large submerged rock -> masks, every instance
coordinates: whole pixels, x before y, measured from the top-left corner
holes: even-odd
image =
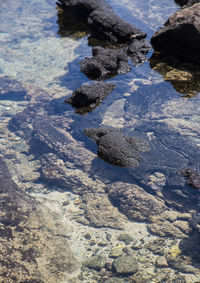
[[[110,41],[114,43],[118,43],[129,42],[132,36],[138,39],[144,38],[147,35],[139,29],[132,25],[126,22],[117,15],[115,13],[109,5],[103,0],[84,0],[86,1],[80,0],[59,0],[57,3],[59,7],[60,7],[65,11],[72,14],[80,20],[84,22],[89,26],[91,34],[93,34],[95,37]]]
[[[98,156],[104,160],[114,165],[125,167],[134,167],[138,166],[141,159],[139,152],[145,152],[150,150],[148,142],[140,138],[136,137],[130,137],[125,135],[120,131],[116,129],[100,128],[89,128],[84,130],[84,133],[89,137],[95,140],[98,146]]]
[[[162,54],[166,54],[176,56],[185,60],[200,63],[200,55],[199,51],[200,47],[200,2],[187,8],[181,9],[169,18],[162,28],[153,35],[151,39],[151,43],[154,49]]]

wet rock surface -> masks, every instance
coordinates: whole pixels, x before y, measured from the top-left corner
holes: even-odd
[[[0,222],[1,227],[0,240],[1,253],[0,258],[1,262],[0,273],[0,278],[2,282],[24,282],[24,280],[38,282],[55,282],[55,280],[67,280],[68,274],[72,273],[78,268],[78,264],[75,260],[66,239],[56,235],[55,230],[56,225],[61,225],[60,221],[56,219],[57,215],[46,206],[39,201],[30,196],[16,185],[12,180],[4,160],[0,156],[0,182],[1,184],[0,193],[1,213]],[[56,230],[59,233],[61,226]],[[51,246],[51,252],[49,252],[49,246]]]
[[[170,82],[176,91],[184,96],[189,98],[194,96],[197,95],[200,90],[200,72],[199,67],[197,64],[185,62],[185,63],[178,59],[173,57],[159,55],[154,53],[150,59],[150,64],[151,68],[162,75],[165,81]]]
[[[187,182],[189,185],[196,189],[200,190],[200,173],[197,171],[196,170],[187,168],[187,169],[184,170],[184,169],[179,172],[179,174],[180,174],[186,177],[188,181]]]
[[[150,50],[150,46],[148,44],[147,40],[143,39],[140,40],[136,39],[134,41],[133,39],[126,49],[127,55],[130,56],[131,59],[133,64],[140,64],[146,60],[146,55],[149,51]]]
[[[111,186],[108,194],[110,199],[112,203],[118,207],[120,211],[122,211],[128,218],[136,220],[146,220],[150,221],[154,215],[160,215],[163,211],[167,209],[163,202],[159,199],[151,195],[144,190],[140,187],[136,185],[124,183],[116,183]]]
[[[89,27],[92,34],[96,37],[100,37],[101,39],[108,40],[114,43],[119,42],[129,42],[132,35],[136,38],[143,38],[147,35],[141,31],[137,28],[121,19],[120,17],[116,15],[110,6],[103,0],[99,1],[95,0],[89,0],[85,1],[79,0],[74,1],[68,0],[61,0],[57,3],[62,9],[72,13],[77,17],[87,23]]]
[[[70,103],[73,107],[80,108],[90,106],[93,108],[101,102],[115,87],[115,85],[111,83],[101,82],[97,83],[91,84],[84,84],[73,92],[72,97],[66,100],[65,102]]]
[[[166,88],[166,83],[159,84],[160,77],[156,75],[154,79],[148,77],[155,74],[142,67],[128,74],[128,80],[134,78],[130,85],[126,76],[118,83],[122,84],[116,100],[108,111],[123,109],[118,114],[122,121],[122,125],[130,135],[134,132],[138,136],[149,139],[153,148],[140,167],[129,169],[113,166],[96,157],[95,147],[82,132],[85,127],[97,127],[105,116],[106,102],[87,116],[76,115],[69,105],[63,103],[66,92],[66,88],[58,94],[52,87],[48,93],[35,88],[28,87],[31,100],[27,107],[27,102],[16,105],[14,100],[1,101],[1,127],[0,152],[3,154],[12,176],[18,187],[28,198],[28,213],[18,210],[16,214],[25,216],[16,231],[12,219],[16,216],[5,198],[6,211],[11,211],[11,225],[2,214],[1,232],[3,236],[12,234],[16,241],[9,242],[11,246],[2,256],[6,262],[5,269],[0,273],[8,277],[7,270],[13,272],[10,278],[2,278],[6,282],[82,282],[104,282],[108,280],[116,282],[184,282],[191,283],[199,281],[198,261],[199,257],[199,239],[191,236],[188,224],[192,213],[199,209],[198,202],[198,191],[187,186],[182,175],[180,179],[168,180],[177,168],[189,166],[198,168],[199,157],[197,148],[188,141],[190,135],[182,136],[177,134],[178,130],[171,132],[169,126],[156,128],[149,120],[154,119],[155,124],[168,123],[166,111],[161,114],[159,108],[166,107],[164,98],[170,93],[170,109],[188,111],[187,105],[179,98],[173,100],[174,90]],[[49,41],[45,39],[34,44],[29,55],[24,45],[20,45],[21,62],[30,62],[25,70],[20,69],[17,60],[6,69],[13,69],[16,76],[27,77],[34,81],[32,65],[36,58],[50,54],[50,63],[46,57],[38,66],[42,67],[44,62],[50,64],[54,57],[51,78],[63,73],[66,52],[73,61],[72,51],[65,50],[71,44],[69,40],[57,38]],[[119,204],[109,197],[109,186],[114,183],[116,190],[127,187],[129,192],[128,202],[132,204],[131,211],[135,213],[135,220],[126,219],[127,211],[118,210]],[[137,273],[120,275],[113,270],[113,261],[124,257],[134,258],[137,262]],[[30,1],[26,6],[36,26],[40,25],[41,17],[37,15],[40,10],[49,19],[48,23],[44,20],[47,33],[52,22],[51,13]],[[1,9],[3,14],[14,6],[21,14],[23,20],[22,29],[25,40],[30,36],[30,17],[27,22],[23,16],[24,7],[21,2],[11,1],[13,5]],[[68,87],[81,84],[83,77],[74,66],[78,61],[72,62],[67,83]],[[95,264],[87,267],[82,264],[87,260],[96,257],[101,261],[101,256],[106,256],[105,264],[94,270]],[[46,81],[45,86],[57,84],[57,91],[60,81],[49,79],[49,67],[37,81]],[[139,182],[139,186],[134,201],[130,202],[130,197],[134,198],[129,186]],[[198,221],[194,221],[194,225],[189,224],[198,236]],[[10,59],[16,58],[19,47],[14,40],[14,56]],[[120,191],[122,197],[116,194],[117,200],[125,206],[122,198],[126,192]],[[0,40],[10,38],[9,33],[0,33]],[[64,53],[57,53],[60,48],[60,43],[65,41]],[[7,32],[7,20],[15,18],[17,13],[7,14],[11,17],[5,18]],[[38,7],[37,14],[32,13],[32,3]],[[74,69],[76,69],[78,81],[72,79]],[[36,47],[43,50],[32,57]],[[58,46],[51,50],[50,45],[56,42]],[[16,23],[15,31],[19,37],[19,27]],[[8,265],[17,260],[17,267]],[[34,35],[38,38],[38,30],[34,28]],[[131,95],[134,86],[139,90]],[[3,241],[1,252],[7,247]],[[5,40],[2,49],[9,53],[9,48],[4,48]],[[116,180],[120,180],[123,186],[116,184]],[[152,11],[157,7],[151,2]],[[129,92],[131,85],[131,93],[123,93],[125,89]],[[41,1],[46,8],[47,1]],[[150,85],[153,80],[155,84],[154,88]],[[21,194],[21,202],[26,203]],[[19,265],[27,267],[23,271]],[[10,119],[10,128],[6,127]],[[151,232],[149,225],[154,225]],[[163,4],[159,2],[160,10]],[[121,102],[120,107],[114,107]],[[166,237],[161,242],[160,237]],[[143,5],[143,1],[136,4]],[[200,131],[196,130],[196,137]],[[5,97],[10,95],[7,91]],[[198,104],[194,103],[196,109]],[[190,130],[194,130],[193,125]],[[5,228],[10,228],[11,232]]]
[[[92,51],[93,57],[87,58],[87,57],[80,62],[81,67],[81,71],[91,79],[103,79],[119,74],[123,74],[127,73],[130,69],[130,68],[126,54],[124,53],[122,49],[106,49],[102,47],[93,47]]]
[[[128,275],[136,273],[138,270],[138,264],[137,259],[131,256],[122,256],[124,257],[119,257],[119,258],[114,260],[113,265],[114,272],[119,275]]]
[[[200,18],[200,2],[184,9],[181,9],[171,16],[165,24],[163,28],[162,28],[153,35],[151,39],[151,43],[154,49],[162,54],[166,54],[176,56],[184,60],[196,62],[200,62],[199,50],[200,44],[199,45],[200,39],[200,30],[199,26]]]
[[[176,0],[174,1],[182,7],[188,7],[194,5],[195,3],[199,3],[200,1],[198,0]]]
[[[133,167],[138,166],[141,159],[139,152],[144,152],[150,150],[148,142],[142,139],[135,137],[130,137],[125,135],[120,131],[116,129],[100,128],[87,128],[89,129],[84,129],[84,133],[89,137],[93,139],[97,143],[98,147],[98,156],[104,160],[114,165],[125,167]]]

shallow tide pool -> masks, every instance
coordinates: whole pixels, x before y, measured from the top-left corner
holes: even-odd
[[[198,190],[188,185],[186,179],[179,172],[186,168],[200,170],[200,114],[199,110],[200,72],[192,66],[183,66],[180,62],[156,57],[151,49],[144,64],[136,66],[130,62],[131,69],[126,75],[118,75],[106,80],[115,84],[116,88],[91,112],[81,114],[64,101],[82,84],[90,81],[80,70],[79,61],[92,55],[92,48],[89,44],[87,31],[81,30],[73,31],[63,27],[61,14],[54,1],[48,0],[15,1],[9,0],[0,3],[0,164],[0,203],[1,207],[0,218],[0,282],[50,282],[54,283],[91,282],[199,282],[200,274],[200,237],[193,224],[193,216],[200,212],[200,195]],[[142,159],[139,166],[134,168],[123,168],[112,165],[97,157],[97,145],[83,133],[84,128],[101,126],[121,129],[125,134],[142,138],[149,142],[151,150],[142,154]],[[154,32],[179,8],[174,1],[131,0],[115,1],[108,1],[117,14],[146,33],[149,41]]]

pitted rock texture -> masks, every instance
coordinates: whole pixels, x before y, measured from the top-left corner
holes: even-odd
[[[200,63],[200,55],[199,51],[200,45],[200,2],[187,8],[181,9],[169,18],[162,28],[153,35],[151,39],[151,43],[154,49],[162,54],[166,54],[178,57],[188,61],[192,61],[196,63]]]
[[[119,74],[123,74],[127,73],[130,69],[130,67],[128,63],[128,59],[126,55],[123,51],[122,49],[107,49],[97,46],[99,47],[93,47],[92,52],[93,57],[87,58],[89,57],[87,57],[80,62],[81,70],[81,71],[91,79],[103,79]]]
[[[65,11],[70,12],[80,20],[84,22],[89,26],[91,34],[98,38],[110,41],[116,43],[129,42],[132,35],[136,38],[143,38],[147,35],[139,29],[132,25],[126,22],[117,15],[115,13],[109,5],[103,0],[85,0],[87,1],[79,0],[59,0],[57,3],[59,7]]]
[[[125,135],[120,131],[116,129],[102,128],[87,128],[89,129],[84,129],[84,133],[95,141],[98,146],[98,156],[104,160],[114,165],[125,167],[134,167],[139,166],[139,162],[141,161],[141,157],[139,152],[145,152],[150,150],[148,142],[144,140],[137,137],[130,137]]]
[[[198,0],[175,0],[176,3],[182,7],[188,7],[194,5],[195,3],[199,3],[200,1]]]
[[[146,55],[149,51],[150,49],[150,45],[149,47],[148,43],[146,39],[137,40],[139,39],[133,39],[126,49],[127,55],[130,56],[131,60],[132,60],[133,64],[141,64],[142,62],[146,60]]]
[[[115,85],[111,83],[101,82],[97,82],[99,83],[91,84],[84,84],[78,88],[74,91],[71,98],[66,100],[66,102],[70,103],[72,106],[78,108],[90,106],[92,104],[99,104],[115,87]]]

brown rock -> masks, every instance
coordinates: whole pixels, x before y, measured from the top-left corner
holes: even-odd
[[[178,11],[168,19],[163,28],[162,28],[153,35],[151,39],[151,43],[155,51],[157,51],[163,54],[167,54],[179,57],[187,60],[199,63],[200,61],[200,55],[199,51],[200,45],[200,2],[192,6]]]
[[[168,221],[161,222],[159,221],[156,223],[149,224],[147,225],[149,232],[150,232],[157,235],[165,237],[180,238],[185,238],[188,236],[185,234],[178,228]]]
[[[125,183],[117,182],[112,185],[108,195],[111,201],[114,205],[117,203],[119,210],[125,214],[129,218],[136,220],[151,220],[151,216],[160,215],[166,208],[163,201],[156,197],[148,193],[143,189],[137,185]]]

